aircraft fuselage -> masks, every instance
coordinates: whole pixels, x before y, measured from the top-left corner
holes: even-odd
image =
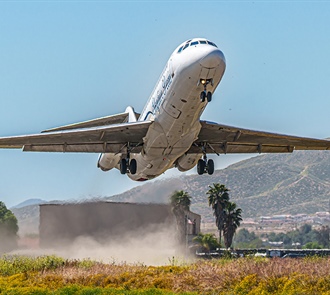
[[[141,153],[131,153],[129,158],[137,160],[137,170],[135,174],[127,174],[131,179],[140,181],[151,179],[160,175],[168,169],[176,166],[181,171],[186,171],[195,166],[202,153],[184,156],[197,137],[201,128],[199,120],[208,102],[208,98],[201,100],[201,91],[214,93],[224,73],[226,65],[224,55],[213,43],[201,38],[197,38],[184,42],[174,51],[167,63],[146,105],[140,116],[139,121],[148,120],[153,121],[143,141],[143,147]],[[105,163],[107,154],[103,154]]]

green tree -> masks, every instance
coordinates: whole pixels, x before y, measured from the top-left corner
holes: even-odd
[[[300,227],[299,232],[305,235],[311,232],[312,230],[312,226],[309,224],[304,224]]]
[[[236,233],[234,239],[236,249],[237,248],[259,248],[263,247],[263,243],[261,239],[256,235],[254,231],[250,232],[247,229],[243,228]]]
[[[241,215],[242,211],[240,208],[236,208],[236,203],[232,202],[227,202],[226,204],[225,211],[224,224],[223,228],[224,242],[226,248],[229,248],[232,244],[233,238],[236,231],[239,226],[242,219]]]
[[[213,210],[213,213],[216,218],[216,225],[219,231],[219,242],[221,245],[221,238],[224,225],[225,217],[225,209],[226,205],[229,201],[229,189],[226,188],[224,184],[214,183],[213,186],[209,186],[209,190],[207,191],[209,206],[211,206]]]
[[[326,226],[322,226],[320,230],[316,232],[316,238],[315,238],[318,243],[324,248],[330,248],[330,229],[328,225]]]
[[[176,191],[171,195],[170,200],[172,211],[176,218],[177,225],[178,231],[178,237],[179,241],[181,244],[185,244],[186,240],[186,232],[187,228],[186,221],[187,223],[186,216],[186,212],[190,210],[191,198],[188,193],[189,192],[180,191]]]
[[[322,248],[321,245],[318,244],[318,242],[309,242],[307,243],[301,248],[306,249],[320,249]]]
[[[0,252],[4,252],[12,250],[16,248],[17,246],[17,235],[18,229],[17,220],[13,213],[8,209],[7,208],[4,203],[0,201]]]
[[[200,233],[195,237],[194,236],[193,240],[196,244],[200,246],[203,252],[210,253],[210,251],[215,250],[220,247],[220,245],[217,240],[214,234],[204,234]]]

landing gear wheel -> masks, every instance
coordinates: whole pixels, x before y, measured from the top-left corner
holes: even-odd
[[[212,93],[211,92],[207,92],[207,96],[206,94],[207,100],[209,102],[211,102],[212,98]]]
[[[197,165],[197,171],[199,175],[200,175],[204,174],[205,170],[205,168],[206,164],[204,160],[200,159],[199,158]]]
[[[122,174],[126,174],[127,172],[127,160],[125,159],[121,159],[120,164],[120,173]]]
[[[131,159],[133,160],[130,160],[129,166],[129,170],[132,175],[136,174],[137,168],[137,163],[135,159]]]
[[[201,102],[204,102],[206,97],[206,95],[205,91],[202,91],[200,94],[200,98]]]
[[[214,172],[214,161],[211,159],[210,158],[207,162],[207,171],[209,175],[212,175]]]

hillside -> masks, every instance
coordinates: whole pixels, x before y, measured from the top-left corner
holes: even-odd
[[[306,213],[314,213],[318,211],[328,211],[330,194],[330,153],[322,151],[297,151],[292,154],[273,154],[263,155],[239,162],[224,169],[215,171],[214,175],[197,175],[183,176],[174,179],[158,180],[130,190],[122,194],[107,198],[108,200],[125,201],[166,202],[169,195],[175,190],[186,190],[192,197],[192,209],[208,219],[213,217],[208,206],[206,193],[208,186],[218,182],[226,185],[230,190],[231,199],[236,202],[243,210],[244,217],[255,217],[264,215]]]
[[[10,208],[11,209],[16,209],[21,208],[32,205],[38,205],[42,203],[47,203],[47,201],[40,199],[30,199],[26,200]]]
[[[27,234],[37,234],[39,231],[39,205],[35,204],[36,205],[31,205],[19,208],[12,208],[11,210],[18,220],[19,232],[20,235],[23,236]]]
[[[148,202],[163,203],[168,201],[169,195],[176,190],[186,190],[192,197],[192,211],[201,214],[204,222],[214,222],[212,212],[208,205],[206,192],[212,183],[223,183],[230,189],[231,200],[236,202],[243,210],[243,217],[256,217],[264,215],[310,213],[329,210],[330,188],[330,153],[322,151],[297,151],[292,154],[276,154],[262,155],[239,162],[224,169],[215,171],[214,175],[193,175],[154,181],[134,188],[121,194],[109,197],[104,197],[105,200],[114,201],[137,202]],[[35,205],[12,210],[24,228],[38,220],[38,206]],[[32,229],[37,229],[39,225],[33,225]]]

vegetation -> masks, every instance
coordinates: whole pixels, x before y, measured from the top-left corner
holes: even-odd
[[[289,295],[302,294],[329,294],[330,288],[330,258],[287,259],[249,258],[243,258],[232,260],[222,260],[198,261],[192,264],[159,266],[159,267],[140,265],[116,264],[105,264],[91,261],[65,260],[53,256],[47,257],[29,258],[18,256],[7,256],[0,259],[0,294],[141,294],[197,294],[218,294],[222,295],[237,294],[285,294]]]
[[[244,228],[239,230],[234,238],[235,248],[256,248],[267,247],[267,245],[262,242],[261,238],[269,241],[270,242],[283,242],[283,248],[291,248],[296,247],[296,243],[300,244],[301,248],[306,249],[316,249],[329,248],[329,226],[323,226],[318,229],[312,229],[312,226],[309,224],[303,224],[300,228],[284,233],[283,232],[277,233],[272,232],[268,233],[262,233],[259,238],[253,231],[251,232]]]
[[[242,220],[241,215],[242,211],[240,208],[236,208],[236,204],[229,201],[229,189],[226,188],[225,185],[216,183],[217,184],[213,184],[213,187],[209,186],[209,190],[207,192],[209,202],[209,206],[211,206],[214,212],[214,216],[216,217],[216,224],[218,228],[219,232],[219,242],[221,245],[221,238],[222,232],[224,237],[224,243],[226,248],[230,247],[232,243],[233,237]]]
[[[266,238],[271,242],[283,242],[284,248],[292,248],[292,243],[299,243],[302,247],[309,248],[311,247],[311,243],[313,243],[313,247],[318,248],[329,248],[329,226],[323,226],[319,229],[312,229],[312,226],[309,224],[303,224],[300,228],[284,233],[282,232],[277,234],[272,232],[268,234],[261,235],[261,237]]]
[[[17,240],[16,242],[18,229],[17,220],[13,213],[8,209],[7,208],[4,203],[0,201],[0,252],[4,252],[12,250],[16,248],[17,246]]]
[[[223,230],[224,240],[225,247],[227,248],[231,247],[233,239],[233,237],[242,220],[241,215],[242,210],[240,208],[236,208],[236,204],[232,202],[228,202],[226,205],[225,210],[225,217]]]
[[[189,211],[191,202],[191,198],[188,193],[181,190],[182,191],[176,191],[171,195],[170,200],[172,211],[176,218],[178,230],[179,240],[179,241],[183,246],[186,242],[186,232],[187,228],[186,224],[187,220],[186,216],[186,212]]]
[[[224,227],[225,217],[225,209],[226,205],[229,201],[229,196],[228,192],[229,190],[223,185],[218,183],[214,183],[213,187],[209,186],[209,190],[207,192],[209,204],[212,208],[214,212],[214,215],[216,219],[216,225],[219,231],[219,242],[221,245],[221,241],[222,231]]]
[[[213,250],[215,250],[220,247],[220,245],[217,240],[214,234],[204,234],[200,233],[195,237],[193,239],[194,242],[201,247],[201,252],[208,253],[209,253]]]
[[[263,243],[261,239],[254,233],[256,232],[249,232],[247,229],[243,228],[237,232],[237,233],[234,238],[234,242],[235,248],[245,249],[250,248],[255,248],[253,249],[261,248],[263,247]]]

